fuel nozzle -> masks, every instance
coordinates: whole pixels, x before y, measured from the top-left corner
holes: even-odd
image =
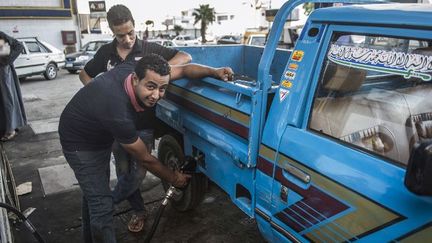
[[[181,172],[187,174],[192,174],[196,172],[196,169],[197,163],[195,158],[191,156],[185,156],[185,159],[184,159],[182,164],[179,167]]]
[[[160,217],[161,217],[166,206],[171,200],[175,200],[180,199],[182,195],[184,190],[188,187],[189,183],[188,181],[188,184],[182,188],[177,188],[172,185],[167,190],[165,195],[159,208],[151,229],[146,237],[144,241],[145,243],[149,243],[151,240],[154,234],[159,223]],[[188,174],[191,174],[196,173],[197,160],[198,159],[191,156],[186,156],[183,161],[179,163],[179,167],[180,172]]]
[[[196,173],[196,167],[197,163],[195,158],[191,156],[185,156],[184,160],[179,164],[179,171],[186,174],[191,174]],[[190,181],[188,181],[188,184],[181,188],[174,187],[172,184],[166,192],[165,196],[162,202],[163,205],[167,205],[169,201],[169,200],[174,199],[175,201],[180,198],[181,198],[182,194],[182,191],[186,189],[187,188]]]

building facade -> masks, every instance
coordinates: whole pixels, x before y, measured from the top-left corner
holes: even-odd
[[[61,50],[66,52],[70,52],[79,48],[79,42],[80,38],[79,34],[74,0],[30,0],[26,1],[0,0],[0,30],[11,36],[16,38],[23,37],[36,37],[49,43]]]

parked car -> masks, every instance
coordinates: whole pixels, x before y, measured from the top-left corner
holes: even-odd
[[[161,39],[151,39],[146,41],[151,42],[153,42],[161,45],[167,47],[176,47],[177,45],[176,43],[171,40]]]
[[[201,45],[202,44],[207,45],[216,44],[216,38],[212,35],[206,35],[206,43],[202,43],[202,38],[200,35],[197,39]]]
[[[58,69],[65,65],[65,56],[62,51],[53,46],[46,42],[42,41],[35,37],[29,38],[16,38],[25,46],[22,52],[14,62],[15,68],[18,76],[21,80],[27,77],[35,75],[43,75],[47,80],[51,80],[56,78]]]
[[[174,43],[175,43],[179,46],[186,46],[199,45],[199,41],[197,39],[193,39],[191,36],[187,35],[178,35],[173,39]]]
[[[87,62],[92,59],[95,54],[98,50],[99,48],[105,44],[109,43],[113,40],[111,39],[106,39],[102,40],[99,40],[91,41],[87,43],[83,46],[79,52],[77,52],[66,55],[66,63],[64,67],[69,73],[73,74],[80,70],[82,70]]]
[[[253,35],[249,35],[245,43],[247,45],[264,46],[266,42],[266,35],[264,34],[251,34]]]
[[[217,41],[217,43],[218,45],[223,44],[241,44],[241,36],[237,35],[223,35],[225,36],[221,36]]]

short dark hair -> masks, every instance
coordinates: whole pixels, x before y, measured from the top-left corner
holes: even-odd
[[[131,13],[129,9],[125,6],[121,4],[119,4],[111,7],[107,13],[107,20],[110,28],[112,29],[113,26],[117,26],[125,23],[129,21],[131,21],[135,27],[135,23]]]
[[[141,80],[145,77],[147,70],[151,70],[162,76],[164,76],[169,75],[171,70],[170,66],[166,60],[161,56],[157,54],[149,54],[144,56],[138,61],[138,62],[135,68],[135,72],[139,79],[140,80]]]

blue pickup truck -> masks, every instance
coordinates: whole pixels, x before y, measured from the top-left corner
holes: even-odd
[[[286,3],[278,12],[265,47],[240,45],[232,46],[206,46],[181,48],[192,55],[194,62],[215,66],[230,66],[236,73],[234,82],[224,82],[211,78],[200,80],[181,79],[171,83],[166,98],[157,105],[157,115],[166,125],[166,132],[159,144],[158,158],[164,163],[174,168],[188,154],[197,160],[199,174],[194,175],[188,188],[173,206],[180,210],[187,210],[197,206],[204,195],[208,178],[223,189],[237,206],[256,221],[263,236],[270,242],[348,242],[352,241],[375,242],[432,242],[432,6],[428,4],[407,4],[393,3],[343,6],[319,9],[311,13],[293,51],[277,49],[277,44],[287,17],[291,10],[305,1],[295,0]]]

